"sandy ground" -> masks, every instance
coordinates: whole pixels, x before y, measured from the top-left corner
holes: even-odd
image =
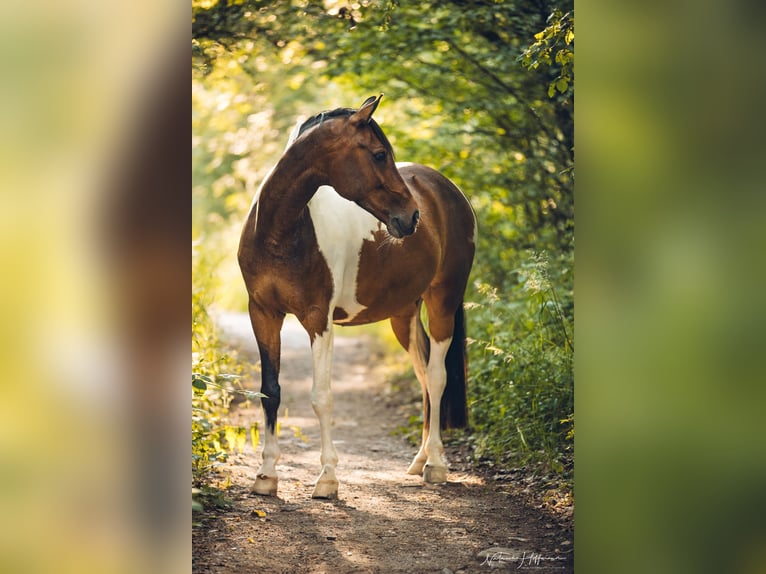
[[[573,572],[573,536],[571,519],[561,517],[534,503],[511,480],[474,469],[466,453],[448,446],[446,452],[450,467],[449,482],[444,485],[425,485],[420,477],[406,475],[406,468],[417,450],[393,431],[406,423],[419,401],[406,393],[392,393],[386,379],[385,361],[374,340],[367,336],[344,337],[344,329],[336,329],[333,392],[335,402],[333,435],[340,459],[337,472],[340,485],[338,501],[311,500],[312,484],[319,472],[319,428],[308,398],[311,386],[311,357],[307,335],[296,322],[288,320],[283,331],[281,433],[280,481],[278,498],[254,496],[248,490],[260,465],[260,453],[249,450],[230,458],[226,471],[232,483],[227,492],[231,506],[195,514],[193,532],[193,573],[409,573],[470,574],[495,570],[547,572]],[[220,314],[217,319],[227,341],[249,360],[257,359],[257,350],[246,314]],[[232,420],[244,425],[263,420],[259,407],[233,409]],[[396,360],[407,361],[404,352]],[[257,390],[259,382],[253,381],[252,388]]]

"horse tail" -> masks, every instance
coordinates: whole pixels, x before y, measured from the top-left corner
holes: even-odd
[[[463,428],[467,426],[468,421],[466,387],[467,373],[466,337],[464,309],[462,301],[455,314],[455,324],[452,339],[445,358],[446,376],[446,385],[440,402],[440,429],[445,430],[451,428]],[[417,360],[422,366],[424,374],[429,360],[430,352],[430,341],[418,312],[417,325],[415,332],[415,343],[417,351]],[[424,400],[424,423],[427,429],[430,422],[430,403],[427,391]]]
[[[452,339],[446,356],[445,363],[447,374],[446,385],[441,402],[441,429],[456,428],[465,428],[468,424],[467,395],[467,356],[465,316],[462,300],[455,314],[455,324]]]

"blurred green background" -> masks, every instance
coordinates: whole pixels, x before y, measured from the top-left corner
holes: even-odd
[[[639,3],[585,2],[579,4],[577,147],[578,252],[577,315],[579,351],[576,364],[578,427],[575,491],[577,566],[584,572],[766,572],[766,435],[762,425],[766,394],[762,349],[766,322],[763,289],[766,237],[764,218],[763,137],[764,69],[749,56],[764,48],[759,32],[764,11],[753,4],[716,2],[670,2],[650,7]]]
[[[570,127],[574,89],[561,61],[524,67],[523,53],[547,38],[543,32],[557,3],[464,2],[424,3],[210,2],[192,4],[193,238],[229,258],[233,223],[247,207],[255,184],[280,153],[296,115],[359,103],[369,95],[386,92],[378,117],[401,159],[430,163],[461,183],[480,217],[482,243],[469,299],[481,306],[472,311],[473,356],[506,383],[540,367],[554,390],[572,381],[552,347],[567,355],[567,335],[580,346],[575,366],[578,429],[576,443],[576,567],[582,572],[765,572],[766,441],[761,422],[765,397],[764,333],[764,125],[763,6],[748,2],[579,2],[577,132]],[[130,435],[117,424],[131,389],[115,389],[93,365],[109,361],[109,339],[124,328],[107,303],[112,296],[89,229],[98,227],[103,191],[97,181],[114,169],[129,128],[147,122],[136,110],[140,94],[160,90],[143,73],[179,47],[188,50],[188,16],[147,1],[105,3],[82,0],[66,3],[5,2],[0,10],[0,43],[6,56],[0,66],[0,198],[2,361],[0,527],[4,571],[125,571],[138,537],[119,517],[137,501],[119,482],[138,471],[115,445]],[[572,132],[577,152],[577,332],[534,310],[547,277],[566,313],[571,313],[572,225]],[[218,304],[239,307],[238,276],[221,260],[216,277],[223,286]],[[179,515],[180,571],[188,571],[188,514]],[[566,445],[567,423],[529,416],[524,424],[545,420],[559,427],[539,429]],[[557,459],[540,446],[528,463],[554,468]],[[514,357],[534,351],[529,362],[504,360],[509,349]],[[188,419],[183,419],[181,449],[188,447]],[[178,133],[178,149],[188,145],[188,132]],[[216,30],[231,28],[239,37],[216,36]],[[504,446],[480,444],[490,455]],[[502,312],[490,312],[496,293]],[[178,411],[189,412],[185,394]],[[504,450],[524,453],[515,443]]]

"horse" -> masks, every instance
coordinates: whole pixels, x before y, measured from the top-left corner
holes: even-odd
[[[251,490],[256,494],[276,496],[279,482],[275,466],[281,454],[275,434],[280,397],[280,331],[286,314],[293,314],[309,335],[313,362],[312,406],[321,427],[321,470],[311,498],[337,498],[339,485],[335,470],[339,459],[331,436],[333,325],[359,325],[389,319],[398,342],[409,353],[423,394],[422,443],[407,472],[422,476],[426,483],[443,483],[448,480],[440,429],[465,427],[467,423],[465,325],[463,299],[475,251],[476,221],[471,205],[456,185],[437,171],[423,165],[395,163],[392,146],[372,116],[383,94],[366,99],[359,109],[341,108],[321,113],[297,124],[284,152],[258,189],[242,230],[238,252],[239,265],[249,297],[248,309],[261,360],[261,398],[265,421],[263,461]],[[426,304],[428,333],[421,318],[421,305]]]

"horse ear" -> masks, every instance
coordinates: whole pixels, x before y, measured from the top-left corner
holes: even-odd
[[[382,93],[379,97],[373,96],[365,100],[360,109],[350,117],[350,122],[354,125],[362,125],[368,123],[371,119],[372,115],[378,106],[383,95]]]

